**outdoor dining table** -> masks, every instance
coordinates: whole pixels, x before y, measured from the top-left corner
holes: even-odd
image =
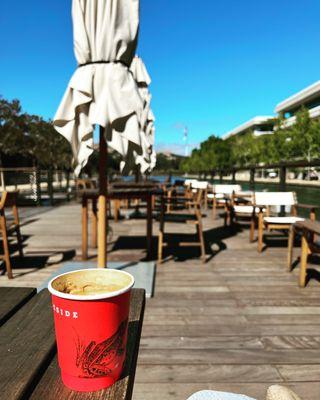
[[[314,239],[315,235],[320,236],[320,223],[316,221],[310,220],[306,220],[297,222],[293,225],[292,230],[294,232],[301,232],[302,236],[301,243],[301,253],[300,266],[299,287],[305,287],[307,279],[307,259],[309,254],[316,253],[320,253],[320,247],[318,243],[315,243]],[[290,253],[293,250],[289,249]]]
[[[145,291],[141,289],[132,289],[129,321],[127,351],[124,371],[121,379],[110,388],[96,392],[88,393],[73,392],[64,386],[60,377],[60,372],[57,361],[55,336],[51,303],[51,297],[48,290],[42,290],[38,295],[35,288],[10,288],[0,287],[0,296],[0,398],[5,400],[28,399],[55,400],[59,399],[80,400],[84,399],[97,400],[131,400],[135,375],[145,304]]]
[[[152,243],[153,201],[154,197],[158,195],[162,195],[163,191],[156,187],[146,187],[141,185],[137,187],[132,186],[128,187],[119,187],[109,188],[107,194],[107,200],[130,200],[137,199],[146,202],[147,206],[146,225],[146,248],[148,259],[152,253]],[[91,244],[93,248],[97,246],[97,204],[99,193],[97,189],[89,189],[81,192],[82,200],[82,259],[85,260],[88,258],[88,224],[89,220],[88,215],[88,205],[90,201],[92,204],[92,211],[91,215],[92,221],[92,240]]]

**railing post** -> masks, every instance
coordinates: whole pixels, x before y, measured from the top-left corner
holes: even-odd
[[[233,170],[232,173],[232,184],[235,184],[236,182],[236,170]]]
[[[6,190],[5,179],[5,175],[3,170],[1,167],[0,177],[1,175],[1,187],[2,191],[5,191]]]
[[[279,191],[282,192],[286,191],[286,166],[282,165],[281,167],[280,165],[280,172],[279,187]],[[280,216],[285,216],[286,213],[285,206],[281,206],[280,211]]]
[[[37,205],[40,206],[41,204],[41,172],[39,166],[37,166],[36,169],[35,173],[36,181],[36,196],[35,200]]]
[[[53,186],[53,174],[52,167],[49,167],[48,171],[47,172],[47,185],[49,198],[49,202],[52,207],[54,203]]]
[[[66,173],[66,187],[67,201],[70,201],[70,173],[69,169]]]
[[[279,191],[282,192],[286,191],[286,166],[281,166],[280,169],[280,174],[279,187]]]
[[[250,170],[250,190],[254,191],[255,189],[255,170],[256,169],[252,168]]]
[[[223,181],[223,173],[220,169],[219,175],[219,179],[220,185]]]

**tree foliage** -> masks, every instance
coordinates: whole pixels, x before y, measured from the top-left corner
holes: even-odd
[[[200,148],[193,151],[190,157],[183,162],[181,167],[183,172],[189,173],[210,172],[229,169],[233,167],[240,167],[253,165],[274,163],[297,160],[310,160],[320,158],[320,119],[311,119],[307,109],[302,108],[296,115],[296,120],[294,124],[290,126],[281,118],[276,121],[274,134],[255,136],[253,131],[249,131],[242,135],[238,135],[230,137],[224,140],[215,136],[210,136],[205,142],[201,143]]]
[[[14,100],[10,101],[0,98],[0,154],[23,156],[32,159],[34,163],[45,168],[49,168],[70,169],[72,157],[70,146],[66,139],[56,132],[52,125],[51,121],[46,121],[40,117],[35,115],[31,115],[23,112],[19,100]]]

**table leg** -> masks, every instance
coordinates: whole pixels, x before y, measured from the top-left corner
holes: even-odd
[[[307,237],[307,232],[304,230],[302,238],[301,253],[301,262],[300,269],[299,286],[301,287],[305,287],[306,283],[307,262],[307,260],[309,251]]]
[[[82,260],[87,260],[88,258],[88,201],[85,197],[82,200]]]
[[[114,222],[117,223],[119,219],[120,202],[120,200],[116,199],[114,201]]]
[[[294,226],[291,226],[290,231],[289,229],[288,246],[288,260],[287,258],[288,264],[288,271],[291,272],[292,268],[293,250],[294,241],[295,235]]]
[[[251,218],[250,225],[250,230],[249,239],[250,243],[254,242],[255,238],[255,230],[256,218],[254,214]]]
[[[152,216],[152,196],[148,196],[147,199],[147,254],[148,258],[150,258],[152,253],[152,223],[153,225]]]
[[[91,237],[92,243],[92,247],[95,248],[97,247],[97,201],[98,200],[94,199],[92,201],[92,239]]]
[[[264,227],[263,214],[261,210],[258,215],[258,252],[261,253],[263,248],[263,233]]]

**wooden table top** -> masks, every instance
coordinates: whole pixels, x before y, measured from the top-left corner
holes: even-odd
[[[0,331],[0,388],[1,398],[8,400],[19,399],[59,399],[122,400],[131,399],[133,387],[143,319],[145,302],[145,291],[141,289],[132,289],[126,361],[123,376],[116,384],[107,389],[91,393],[74,392],[65,387],[61,381],[59,368],[57,363],[54,327],[51,303],[51,297],[48,291],[44,290],[37,294],[35,289],[25,288],[4,288],[0,287],[0,321],[2,325]]]
[[[134,188],[133,187],[127,188],[111,188],[113,187],[107,189],[107,197],[111,199],[115,199],[138,198],[143,198],[149,196],[156,195],[160,195],[164,192],[161,189],[157,188],[146,187]],[[78,193],[83,197],[90,199],[99,197],[99,189],[86,189]]]
[[[159,188],[161,184],[160,183],[155,181],[135,182],[130,182],[118,181],[120,182],[115,182],[111,183],[111,186],[116,189],[130,188],[137,189],[144,188],[148,189],[153,188]]]
[[[295,227],[299,228],[300,229],[305,229],[313,233],[320,235],[320,222],[314,221],[308,219],[306,220],[295,223]]]

